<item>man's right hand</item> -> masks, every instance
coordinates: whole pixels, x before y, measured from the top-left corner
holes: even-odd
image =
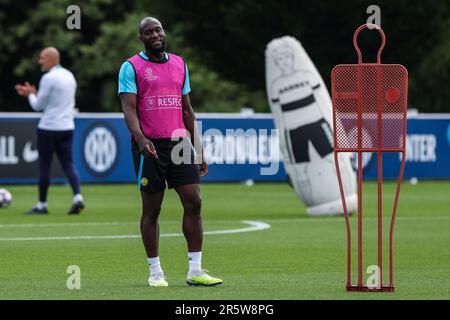
[[[152,157],[156,159],[158,159],[158,156],[155,148],[152,142],[146,138],[144,137],[136,141],[137,142],[139,147],[140,152],[145,156],[143,157]]]
[[[36,88],[35,86],[30,84],[27,82],[26,81],[24,85],[19,84],[15,85],[15,89],[18,94],[22,96],[27,97],[31,94],[36,94],[37,92]]]

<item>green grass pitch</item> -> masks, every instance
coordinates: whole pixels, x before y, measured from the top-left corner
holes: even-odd
[[[176,194],[171,190],[166,193],[161,216],[160,258],[169,283],[168,288],[151,288],[147,286],[148,266],[139,233],[140,200],[136,185],[83,185],[87,209],[79,216],[66,215],[71,201],[69,186],[51,186],[49,196],[49,216],[27,216],[23,213],[35,203],[37,191],[35,186],[8,186],[14,197],[11,207],[0,210],[0,299],[263,299],[450,299],[450,182],[419,182],[416,186],[405,182],[402,187],[395,230],[395,293],[349,293],[345,291],[346,259],[346,236],[344,219],[340,217],[313,218],[306,216],[306,209],[287,184],[257,184],[251,187],[240,184],[202,184],[204,228],[206,232],[247,228],[244,219],[269,224],[271,228],[251,232],[207,234],[204,240],[203,267],[224,280],[224,285],[217,287],[188,287],[185,283],[187,268],[186,243],[180,234],[182,209]],[[364,182],[364,268],[371,264],[376,264],[376,182]],[[385,223],[384,239],[387,239],[388,222],[393,201],[395,183],[384,183]],[[78,265],[81,270],[81,290],[66,289],[68,265]],[[350,218],[355,232],[356,215]],[[385,245],[384,258],[389,253]],[[387,259],[384,264],[387,279]]]

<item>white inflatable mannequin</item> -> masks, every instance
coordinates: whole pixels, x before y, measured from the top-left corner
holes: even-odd
[[[308,207],[307,211],[308,215],[332,215],[343,214],[342,206],[334,162],[333,147],[332,116],[332,103],[326,87],[320,75],[306,52],[298,41],[292,37],[286,36],[271,41],[266,47],[266,83],[269,102],[274,118],[275,125],[280,131],[280,146],[286,170],[297,194]],[[357,205],[356,188],[356,175],[352,169],[349,155],[341,152],[340,157],[341,173],[349,212],[355,211]]]

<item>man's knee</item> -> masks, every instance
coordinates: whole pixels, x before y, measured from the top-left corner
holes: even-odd
[[[149,193],[142,191],[141,190],[143,217],[144,217],[152,219],[153,221],[157,221],[158,218],[161,211],[162,200],[163,198],[163,193],[156,193],[158,194]]]
[[[157,206],[147,207],[144,206],[143,211],[143,216],[149,219],[150,219],[151,223],[157,223],[161,210],[161,206]]]
[[[187,199],[186,200],[184,203],[184,208],[188,211],[195,214],[200,214],[201,211],[202,201],[201,197],[198,195],[194,196],[192,196]]]

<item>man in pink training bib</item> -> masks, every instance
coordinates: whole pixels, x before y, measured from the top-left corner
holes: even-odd
[[[132,136],[132,154],[142,200],[141,233],[150,270],[148,282],[150,286],[168,286],[160,263],[158,250],[159,238],[159,217],[167,180],[168,189],[174,188],[181,200],[184,210],[182,229],[188,245],[189,270],[186,281],[190,285],[212,286],[221,284],[223,280],[209,276],[201,267],[203,234],[201,213],[200,176],[205,176],[209,169],[204,159],[200,138],[195,122],[196,118],[189,99],[190,86],[187,66],[181,57],[165,52],[165,33],[160,22],[155,18],[147,17],[139,24],[139,39],[144,45],[145,49],[122,64],[119,74],[119,95],[126,122]],[[181,154],[174,152],[174,147],[180,143],[191,143],[187,137],[188,133],[196,149],[188,155],[183,154],[187,148],[181,148]],[[174,161],[174,155],[178,156],[191,161]],[[193,151],[191,146],[188,150]]]

